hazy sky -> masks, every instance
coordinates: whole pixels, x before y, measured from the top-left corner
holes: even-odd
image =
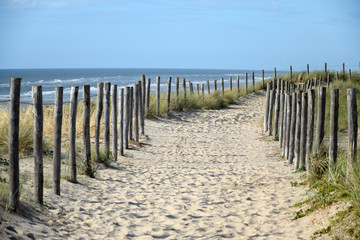
[[[0,0],[0,68],[75,68],[79,67],[122,68],[207,68],[230,69],[272,69],[287,70],[291,64],[294,70],[304,70],[308,62],[311,69],[321,69],[326,61],[330,68],[341,68],[342,62],[346,62],[346,68],[351,68],[355,71],[359,71],[360,52],[360,0],[328,0],[324,1],[308,0],[299,1],[287,0],[117,0]]]

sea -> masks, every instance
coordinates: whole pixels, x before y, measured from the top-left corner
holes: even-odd
[[[82,85],[91,85],[90,89],[92,97],[96,96],[97,91],[96,87],[98,82],[111,82],[111,84],[115,84],[120,88],[132,85],[141,79],[141,75],[145,73],[145,77],[151,79],[151,91],[155,91],[156,83],[156,76],[160,77],[160,85],[161,91],[165,91],[168,78],[172,76],[172,90],[175,90],[175,78],[179,76],[180,80],[184,78],[194,84],[206,84],[206,81],[210,80],[210,86],[213,90],[213,80],[218,80],[218,88],[220,88],[220,79],[224,78],[225,89],[229,87],[229,77],[232,77],[233,87],[236,87],[236,80],[238,75],[240,79],[240,85],[245,85],[245,73],[248,73],[248,81],[249,87],[252,83],[252,72],[254,72],[255,82],[262,82],[262,74],[261,70],[232,70],[228,69],[224,70],[220,69],[182,69],[140,68],[88,68],[84,69],[0,69],[0,102],[9,102],[10,77],[18,77],[22,78],[21,85],[21,97],[20,101],[23,103],[31,103],[32,95],[32,86],[37,85],[41,85],[43,90],[43,99],[44,103],[50,103],[54,101],[55,87],[60,86],[64,87],[64,102],[69,101],[71,88],[73,86],[79,86],[79,98],[82,98]],[[273,77],[274,71],[264,71],[264,75],[265,79]]]

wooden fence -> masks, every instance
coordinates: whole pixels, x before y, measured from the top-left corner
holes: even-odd
[[[319,154],[324,143],[325,127],[326,90],[331,90],[329,140],[328,152],[329,156],[328,164],[329,174],[331,175],[337,161],[338,137],[339,92],[339,89],[329,89],[329,77],[326,82],[322,82],[311,79],[304,84],[293,85],[280,79],[275,79],[267,83],[266,96],[266,100],[264,116],[264,132],[274,137],[274,139],[279,141],[282,154],[289,164],[293,164],[295,169],[301,168],[312,172],[311,154]],[[358,126],[357,115],[356,88],[348,88],[347,92],[348,140],[347,175],[349,175],[356,158]],[[314,120],[315,112],[315,96],[317,99],[317,103],[316,125]],[[314,141],[314,132],[315,134],[315,144]]]
[[[142,75],[141,80],[130,86],[121,89],[118,97],[117,85],[113,85],[109,82],[97,83],[95,130],[95,160],[100,161],[100,133],[101,123],[104,127],[104,136],[105,154],[108,159],[112,154],[115,161],[120,157],[124,156],[124,149],[129,149],[129,141],[140,142],[140,134],[145,134],[145,117],[149,116],[151,79]],[[10,114],[9,131],[10,209],[18,209],[20,204],[19,199],[19,134],[20,100],[21,78],[10,78]],[[43,113],[42,86],[33,86],[33,96],[32,101],[34,116],[34,148],[33,152],[35,164],[35,201],[43,205],[43,189],[44,185],[43,162]],[[54,194],[60,195],[61,162],[61,153],[63,105],[63,87],[55,87],[54,119],[54,139],[53,170],[53,190]],[[70,182],[77,183],[76,154],[76,122],[79,86],[71,87],[70,102],[69,143]],[[85,160],[85,173],[90,176],[93,172],[91,164],[90,117],[91,107],[90,85],[83,85],[83,144]],[[193,84],[188,80],[188,90],[186,86],[186,80],[183,79],[182,88],[184,100],[187,94],[205,95],[205,84],[196,84],[196,93],[194,93]],[[160,117],[160,77],[156,78],[156,115]],[[168,115],[171,108],[171,86],[172,80],[169,76],[167,84],[166,112]],[[177,76],[175,93],[177,105],[179,101],[179,79]],[[221,77],[221,92],[224,97],[224,79]],[[237,92],[240,93],[240,77],[237,76]],[[254,71],[252,77],[252,91],[255,91]],[[207,80],[207,95],[211,94],[210,84]],[[232,90],[232,78],[229,77],[229,89]],[[262,86],[264,86],[264,71],[262,71]],[[213,91],[217,91],[216,80],[214,82]],[[110,129],[112,130],[111,149],[110,148]],[[244,85],[248,85],[246,76]],[[112,129],[110,127],[110,116],[111,116]],[[102,117],[104,122],[100,123]]]

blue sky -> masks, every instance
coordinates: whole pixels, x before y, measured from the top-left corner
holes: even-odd
[[[304,70],[308,62],[311,69],[322,69],[325,61],[331,69],[340,69],[343,62],[347,63],[345,67],[358,71],[360,59],[360,0],[329,0],[325,1],[307,0],[302,1],[286,0],[116,0],[0,0],[0,68],[76,68],[81,67],[120,68],[206,68],[229,69],[272,69],[287,70],[291,64],[294,70]]]

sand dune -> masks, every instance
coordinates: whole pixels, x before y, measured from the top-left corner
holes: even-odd
[[[255,93],[242,98],[238,104],[222,110],[206,111],[174,112],[169,119],[155,120],[147,120],[146,125],[147,138],[141,138],[145,145],[126,151],[126,157],[121,158],[109,168],[98,170],[96,180],[80,176],[78,185],[63,181],[61,197],[51,194],[51,190],[46,191],[45,201],[49,207],[45,207],[47,212],[41,221],[32,222],[15,221],[12,225],[17,233],[11,233],[15,236],[25,236],[31,233],[35,238],[58,239],[256,239],[308,239],[312,233],[320,227],[317,223],[306,218],[293,221],[294,213],[289,207],[304,198],[304,187],[291,187],[290,181],[300,181],[300,174],[291,173],[293,168],[279,158],[280,152],[277,142],[271,141],[262,134],[261,123],[265,99],[263,93]]]

